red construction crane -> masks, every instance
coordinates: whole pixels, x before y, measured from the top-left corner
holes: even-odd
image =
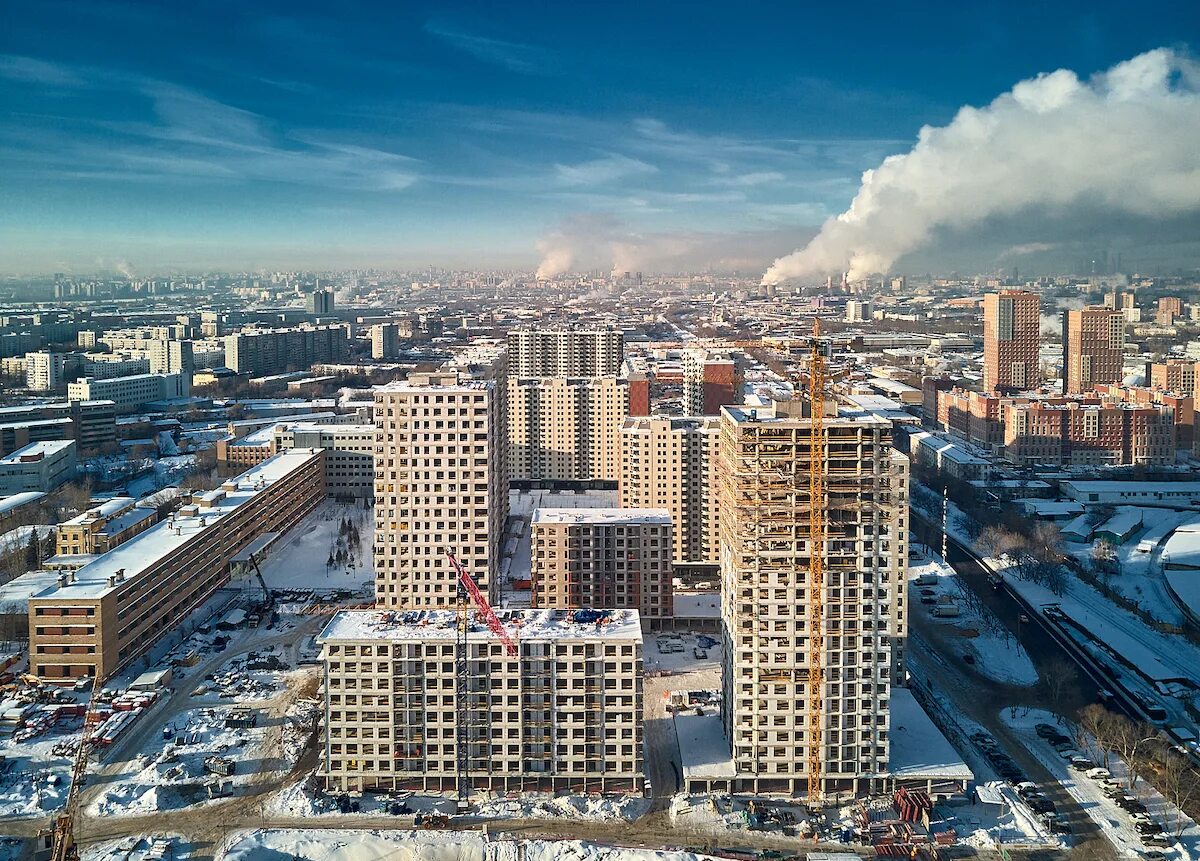
[[[452,551],[447,551],[447,556],[457,575],[460,582],[470,597],[475,606],[477,613],[482,616],[488,627],[505,646],[509,656],[515,657],[518,653],[518,648],[514,640],[510,637],[489,603],[472,578],[465,570]]]

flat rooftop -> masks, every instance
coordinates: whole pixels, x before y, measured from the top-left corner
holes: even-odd
[[[811,426],[811,418],[797,415],[779,414],[772,403],[762,407],[742,406],[722,406],[722,412],[729,415],[736,423],[759,424],[790,424],[800,427],[806,428]],[[875,413],[840,408],[836,416],[827,415],[823,418],[825,427],[838,426],[850,426],[858,424],[873,425],[890,428],[890,422]]]
[[[321,455],[321,451],[312,449],[293,449],[270,458],[227,482],[235,484],[236,489],[224,491],[224,497],[211,507],[203,508],[194,516],[175,515],[173,519],[162,522],[117,547],[76,571],[72,580],[65,585],[52,587],[33,597],[58,600],[95,600],[115,589],[119,589],[167,557],[177,552],[203,531],[213,528],[219,521],[292,472]],[[112,586],[109,579],[123,570],[125,580]],[[200,495],[214,500],[223,492],[219,489]]]
[[[680,713],[675,715],[674,719],[684,779],[733,779],[736,775],[736,768],[733,762],[730,742],[725,735],[721,718],[718,714],[702,715]]]
[[[552,641],[570,639],[614,639],[642,642],[642,632],[637,610],[497,610],[497,615],[513,640]],[[457,613],[453,610],[408,611],[346,610],[335,614],[318,637],[319,642],[334,640],[361,641],[422,642],[437,640],[454,642],[457,631]],[[492,642],[496,637],[475,613],[467,639],[473,642]],[[604,614],[605,622],[598,624],[594,621],[595,614]]]
[[[44,492],[30,491],[0,497],[0,514],[4,514],[25,505],[33,503],[47,496]]]
[[[889,739],[891,750],[888,773],[895,779],[937,779],[972,780],[974,775],[958,753],[930,718],[908,689],[894,686],[891,690]]]
[[[670,512],[665,509],[641,508],[536,508],[531,519],[531,523],[564,524],[640,524],[671,525],[672,519]]]
[[[40,457],[50,457],[60,453],[65,450],[75,446],[74,440],[51,440],[31,443],[19,449],[0,459],[0,464],[6,464],[10,465],[22,463],[26,459]]]

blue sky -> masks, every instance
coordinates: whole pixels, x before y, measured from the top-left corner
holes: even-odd
[[[1152,47],[1195,45],[1200,18],[1194,3],[879,3],[497,3],[424,5],[417,3],[51,3],[0,3],[0,271],[92,271],[122,259],[140,270],[368,265],[531,266],[538,260],[538,239],[592,217],[634,235],[709,237],[724,261],[786,254],[855,195],[861,171],[910,148],[922,124],[946,124],[963,104],[983,105],[1021,79],[1062,66],[1086,76]]]

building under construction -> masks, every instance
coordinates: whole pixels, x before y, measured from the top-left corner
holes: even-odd
[[[816,422],[808,398],[761,408],[723,408],[719,442],[722,467],[719,491],[724,645],[723,722],[732,747],[733,791],[830,797],[882,790],[889,763],[889,699],[893,684],[901,683],[905,629],[904,585],[907,562],[908,459],[890,448],[890,425],[884,418],[825,403]]]
[[[320,775],[329,791],[454,791],[465,777],[469,790],[499,792],[641,792],[643,779],[642,632],[635,610],[531,610],[498,612],[506,639],[473,620],[465,636],[465,675],[457,672],[459,614],[452,610],[346,611],[335,614],[321,635],[325,704]],[[458,733],[465,733],[467,756],[459,763]],[[465,683],[465,703],[460,703],[459,683]]]

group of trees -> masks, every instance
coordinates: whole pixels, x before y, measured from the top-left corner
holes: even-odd
[[[1017,575],[1023,579],[1042,585],[1059,597],[1065,592],[1067,577],[1064,567],[1066,557],[1062,550],[1062,538],[1056,525],[1045,521],[1030,521],[1024,530],[1019,531],[1000,525],[990,525],[982,528],[975,540],[977,546],[984,554],[994,557],[1008,557],[1014,564]]]
[[[1127,789],[1133,790],[1139,781],[1150,776],[1156,789],[1183,813],[1194,813],[1196,805],[1200,803],[1200,774],[1187,757],[1178,752],[1154,726],[1142,721],[1134,721],[1094,703],[1083,708],[1079,713],[1075,734],[1080,749],[1095,752],[1104,768],[1112,770],[1116,756],[1123,762],[1127,773],[1125,783]],[[1176,823],[1163,823],[1180,833],[1188,821],[1182,819]]]
[[[331,568],[354,562],[357,555],[361,554],[361,537],[356,521],[358,516],[353,522],[349,517],[342,517],[338,526],[338,534],[326,562],[326,567]]]

